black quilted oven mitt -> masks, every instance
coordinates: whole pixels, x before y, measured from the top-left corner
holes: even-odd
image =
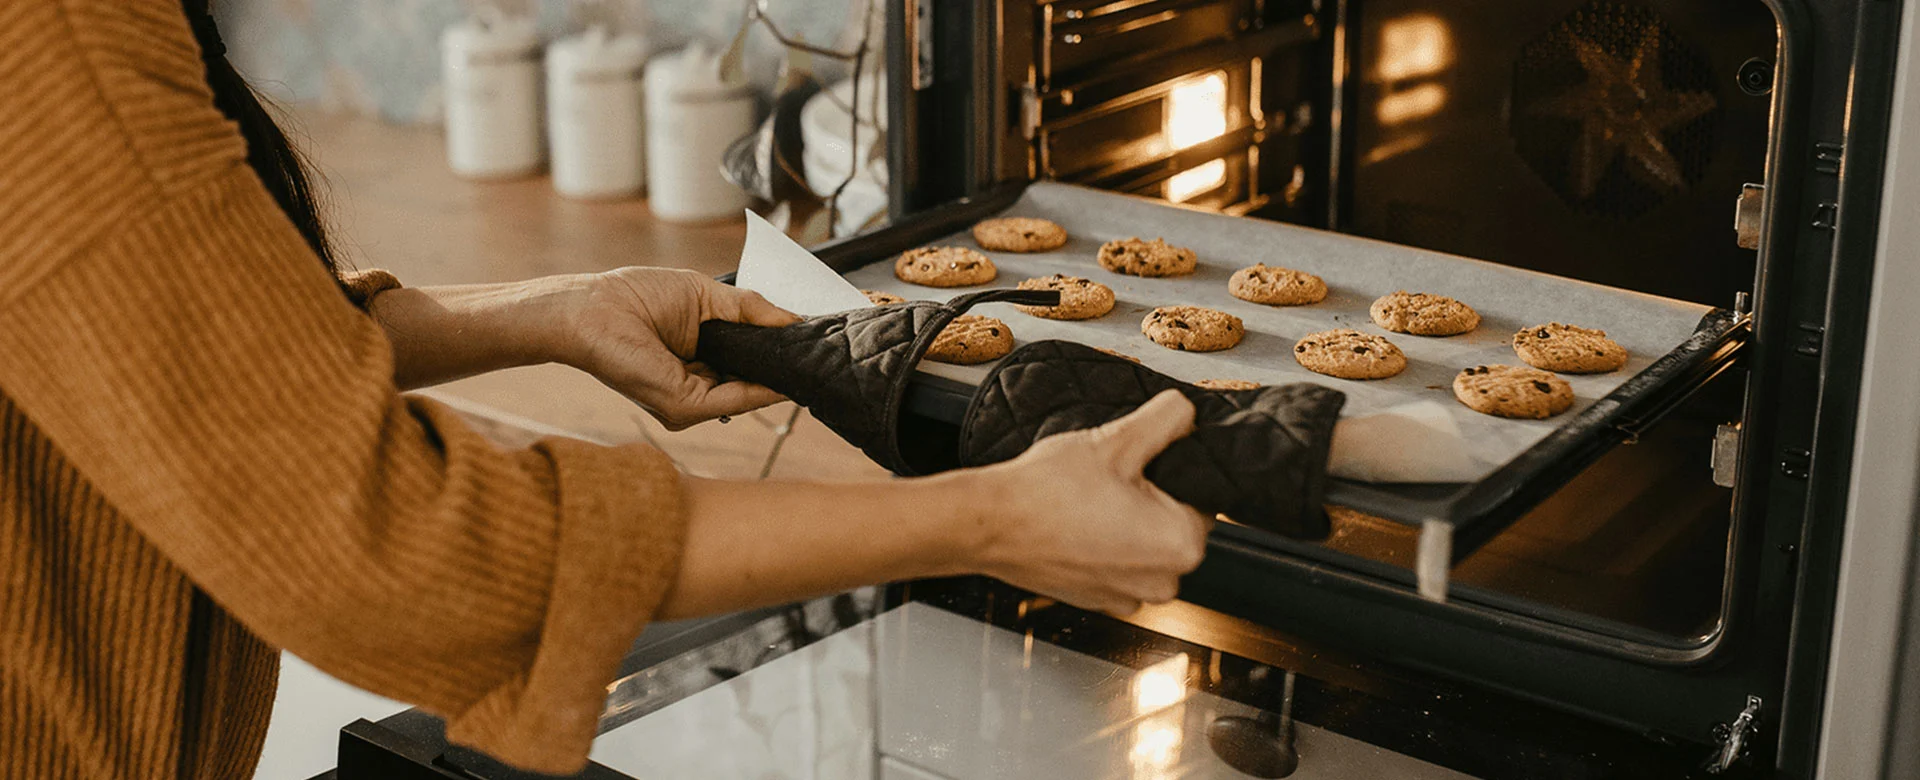
[[[1196,431],[1172,445],[1148,466],[1147,477],[1173,497],[1208,513],[1224,513],[1234,521],[1295,537],[1321,539],[1330,531],[1322,505],[1332,431],[1345,397],[1341,392],[1307,382],[1239,391],[1206,390],[1076,343],[1046,340],[1022,346],[1003,359],[975,395],[962,422],[960,459],[964,466],[984,465],[1012,459],[1045,435],[1094,427],[1121,417],[1164,390],[1174,387],[1196,405]]]
[[[877,462],[897,474],[911,475],[932,469],[901,449],[901,404],[914,369],[943,327],[975,304],[994,301],[1043,306],[1059,305],[1058,291],[992,290],[958,296],[946,303],[915,301],[817,316],[786,327],[767,328],[715,320],[702,323],[695,357],[721,374],[764,384],[807,408],[813,416]],[[951,465],[953,455],[949,451],[942,460]]]

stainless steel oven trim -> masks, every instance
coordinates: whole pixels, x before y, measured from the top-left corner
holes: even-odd
[[[1916,361],[1911,334],[1920,331],[1920,311],[1909,302],[1920,290],[1920,223],[1894,216],[1900,205],[1920,202],[1920,84],[1916,47],[1920,47],[1920,14],[1905,14],[1894,87],[1882,205],[1888,217],[1880,220],[1851,473],[1820,747],[1819,778],[1909,777],[1915,769],[1914,697],[1920,686],[1913,663],[1920,658],[1920,636],[1916,636],[1914,574],[1916,518],[1920,511],[1920,361]]]

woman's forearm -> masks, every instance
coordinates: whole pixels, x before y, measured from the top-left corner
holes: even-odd
[[[385,330],[393,347],[395,380],[400,389],[412,389],[501,369],[559,360],[563,347],[558,341],[567,328],[565,317],[582,289],[578,278],[557,275],[515,283],[402,288],[385,291],[374,298],[368,309]]]
[[[768,482],[728,482],[687,477],[684,482],[690,525],[676,581],[657,618],[680,619],[793,601],[873,583],[979,572],[982,552],[992,541],[996,527],[997,490],[988,476],[975,470],[923,478],[833,485]]]

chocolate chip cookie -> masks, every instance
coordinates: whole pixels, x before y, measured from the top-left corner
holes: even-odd
[[[874,306],[904,303],[905,299],[900,296],[885,292],[869,290],[863,290],[861,291]]]
[[[1106,285],[1084,278],[1059,274],[1049,276],[1032,278],[1019,282],[1018,288],[1024,290],[1055,290],[1061,293],[1059,305],[1053,306],[1039,306],[1017,305],[1017,309],[1032,316],[1060,320],[1082,320],[1100,317],[1111,311],[1115,304],[1115,294]]]
[[[1512,345],[1519,358],[1535,368],[1564,373],[1601,373],[1614,371],[1624,366],[1629,353],[1603,331],[1554,322],[1524,329],[1514,335]]]
[[[1178,351],[1207,352],[1223,350],[1237,345],[1244,337],[1245,331],[1242,321],[1236,316],[1217,310],[1193,306],[1180,305],[1155,308],[1142,320],[1141,330],[1148,338],[1161,346]]]
[[[1402,373],[1409,363],[1402,351],[1384,337],[1348,329],[1336,329],[1310,334],[1300,339],[1294,347],[1294,357],[1301,366],[1317,373],[1338,378],[1360,380],[1384,379]]]
[[[1023,217],[1008,217],[982,221],[972,228],[972,234],[976,242],[982,247],[989,250],[1020,253],[1043,252],[1059,248],[1067,242],[1068,236],[1063,227],[1049,220]]]
[[[1269,305],[1290,306],[1313,304],[1324,300],[1328,293],[1328,287],[1320,277],[1299,270],[1257,264],[1235,272],[1230,279],[1227,289],[1234,297],[1251,302]]]
[[[916,248],[903,253],[897,258],[894,268],[896,277],[904,281],[925,286],[945,288],[979,285],[992,281],[997,275],[997,269],[992,260],[980,252],[962,247],[944,246]]]
[[[1197,269],[1197,255],[1190,249],[1168,245],[1159,237],[1149,242],[1135,237],[1106,242],[1098,251],[1098,261],[1103,268],[1114,272],[1144,277],[1161,277],[1191,274]]]
[[[1014,338],[1011,330],[1004,322],[990,317],[969,314],[956,317],[937,335],[926,354],[927,358],[940,362],[965,365],[983,363],[1003,357],[1011,351],[1014,345]]]
[[[1203,379],[1192,382],[1196,386],[1207,389],[1220,390],[1253,390],[1262,387],[1259,383],[1246,380],[1232,379]]]
[[[1572,388],[1567,381],[1551,373],[1533,368],[1499,365],[1473,367],[1462,370],[1453,381],[1453,392],[1462,405],[1481,413],[1501,417],[1525,419],[1544,419],[1564,412],[1570,408],[1574,399]]]
[[[1425,293],[1412,293],[1398,291],[1375,300],[1370,309],[1370,314],[1376,324],[1388,331],[1428,336],[1451,336],[1471,331],[1480,323],[1480,315],[1471,307],[1450,297]]]

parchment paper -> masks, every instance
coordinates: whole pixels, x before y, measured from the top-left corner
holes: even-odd
[[[1345,391],[1348,401],[1335,436],[1330,473],[1335,477],[1372,482],[1470,482],[1486,476],[1686,340],[1710,307],[1388,243],[1271,222],[1194,211],[1139,198],[1055,183],[1036,183],[1005,215],[1045,217],[1066,227],[1072,239],[1061,250],[1035,254],[988,252],[1000,270],[995,282],[976,288],[934,289],[895,279],[890,258],[846,274],[852,285],[922,300],[944,300],[975,289],[1015,286],[1023,278],[1061,273],[1086,277],[1113,287],[1119,302],[1111,313],[1094,321],[1066,322],[1030,317],[1006,304],[982,304],[975,312],[1005,320],[1021,343],[1046,339],[1070,340],[1127,353],[1162,372],[1180,379],[1232,378],[1271,384],[1308,381]],[[1480,415],[1452,397],[1451,379],[1463,367],[1488,364],[1523,365],[1509,345],[1517,329],[1557,321],[1604,330],[1631,353],[1624,369],[1601,375],[1564,375],[1577,394],[1573,410],[1545,421],[1519,421]],[[1291,357],[1294,342],[1308,333],[1342,327],[1385,335],[1408,355],[1410,366],[1398,377],[1371,381],[1343,380],[1308,372]],[[1215,353],[1180,353],[1160,347],[1140,333],[1140,321],[1155,306],[1187,303],[1224,310],[1242,318],[1249,333],[1238,347]],[[1440,338],[1389,333],[1373,325],[1367,310],[1374,298],[1398,290],[1450,295],[1475,307],[1484,318],[1475,332]],[[1331,293],[1321,304],[1299,307],[1269,307],[1234,299],[1226,289],[1232,272],[1258,262],[1308,271],[1326,279]],[[1107,272],[1094,259],[1103,242],[1128,236],[1159,237],[1197,251],[1201,266],[1193,276],[1149,279]],[[928,362],[920,370],[978,385],[992,366],[953,366]],[[934,243],[978,247],[965,232]]]

